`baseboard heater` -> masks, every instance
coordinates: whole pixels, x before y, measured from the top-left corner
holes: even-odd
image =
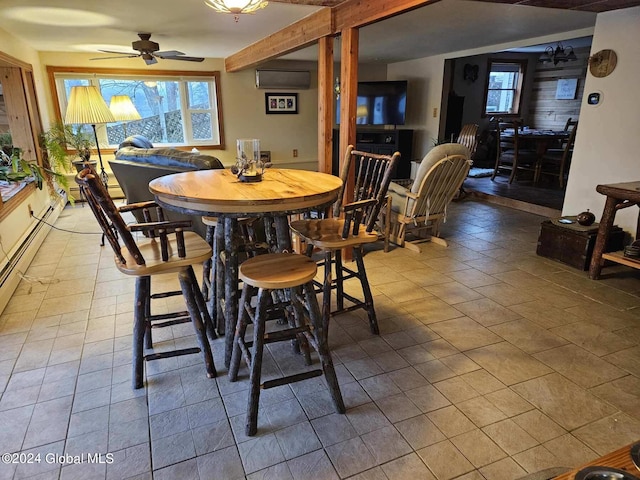
[[[42,221],[38,221],[31,231],[27,235],[14,254],[10,257],[8,262],[0,273],[0,288],[2,288],[8,280],[10,276],[39,233],[46,224]],[[41,218],[46,221],[50,218],[54,211],[54,206],[49,206],[42,216]]]

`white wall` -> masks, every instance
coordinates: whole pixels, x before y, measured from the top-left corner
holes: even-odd
[[[596,192],[596,185],[640,180],[640,160],[637,155],[640,150],[640,136],[637,131],[640,118],[640,97],[638,93],[638,79],[640,75],[640,6],[598,14],[592,44],[592,54],[606,48],[616,51],[618,62],[615,70],[607,77],[597,78],[587,73],[585,89],[576,139],[563,210],[564,215],[576,214],[588,208],[600,217],[606,197]],[[631,207],[616,214],[616,224],[634,234],[638,217],[638,208]],[[586,104],[588,92],[601,91],[601,104],[595,107]]]
[[[311,88],[307,90],[276,90],[276,92],[297,92],[299,97],[299,114],[266,115],[265,110],[265,92],[273,91],[257,89],[255,85],[255,68],[235,73],[224,72],[224,59],[206,59],[201,63],[190,63],[174,61],[161,61],[154,65],[146,66],[140,58],[128,59],[90,61],[89,58],[95,58],[96,54],[53,52],[40,52],[42,67],[46,72],[46,65],[72,67],[139,69],[143,73],[151,73],[155,70],[165,70],[220,71],[220,81],[225,143],[225,150],[202,150],[202,152],[216,156],[228,167],[235,162],[236,138],[259,138],[261,142],[261,150],[270,150],[274,165],[283,168],[304,168],[312,170],[317,169],[317,69],[315,62],[276,62],[260,68],[286,68],[296,70],[311,70]],[[54,119],[53,101],[48,85],[45,98],[40,100]],[[298,149],[298,158],[293,157],[293,149]],[[113,158],[111,154],[103,154],[103,158]]]
[[[403,79],[409,79],[409,84],[406,128],[414,129],[414,158],[422,158],[433,146],[433,141],[439,137],[440,109],[442,98],[445,60],[502,51],[507,49],[547,43],[593,35],[593,29],[589,28],[556,34],[525,39],[514,43],[493,45],[479,48],[447,53],[447,54],[391,64],[387,66],[388,80]],[[438,109],[435,118],[433,114],[434,107]]]
[[[0,271],[8,263],[8,259],[14,256],[17,250],[37,224],[36,220],[29,215],[27,205],[30,205],[36,216],[41,217],[52,204],[45,185],[45,190],[36,190],[0,222],[0,243],[3,251],[0,257]],[[32,65],[34,73],[34,78],[43,124],[47,125],[49,117],[42,101],[45,97],[43,80],[45,77],[42,73],[37,52],[0,28],[0,50],[5,53],[21,61]],[[20,278],[16,271],[25,271],[39,247],[49,227],[38,230],[39,234],[31,240],[31,245],[22,255],[16,267],[0,287],[0,312],[2,311],[19,282]],[[54,221],[62,207],[58,204],[53,215],[48,220]]]

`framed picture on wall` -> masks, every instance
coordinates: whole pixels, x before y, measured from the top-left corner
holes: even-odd
[[[572,79],[559,79],[557,82],[556,99],[566,99],[571,100],[575,99],[576,95],[577,85],[578,81],[577,77]]]
[[[265,108],[266,114],[298,114],[298,93],[265,93]]]

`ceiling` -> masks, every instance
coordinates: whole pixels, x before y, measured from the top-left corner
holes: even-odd
[[[338,5],[341,0],[291,0],[271,1],[267,7],[252,15],[241,15],[236,23],[233,15],[220,14],[207,7],[202,0],[54,0],[0,0],[0,27],[39,51],[96,52],[101,49],[129,52],[138,32],[152,32],[152,40],[159,42],[161,50],[179,50],[191,56],[224,58],[300,19],[323,7],[314,5]],[[593,28],[597,13],[583,11],[555,9],[467,0],[442,0],[435,3],[363,28],[360,32],[360,60],[388,63],[492,45],[513,43],[526,38],[560,35],[564,32]],[[315,48],[306,48],[284,58],[306,60],[317,59]],[[141,59],[122,59],[123,67],[139,66]],[[157,67],[168,62],[160,60]],[[534,4],[535,0],[523,0]]]

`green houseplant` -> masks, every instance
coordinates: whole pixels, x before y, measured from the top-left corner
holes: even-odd
[[[41,166],[35,160],[25,160],[22,156],[22,150],[14,147],[10,156],[0,149],[0,180],[19,182],[29,177],[33,178],[38,188],[42,190],[44,182],[48,185],[53,199],[58,199],[54,185],[54,180],[66,193],[69,201],[74,202],[69,190],[69,183],[65,173],[72,171],[72,159],[79,157],[86,162],[90,157],[91,135],[79,129],[74,130],[71,126],[58,122],[53,124],[49,130],[40,135],[39,143],[43,153],[43,161]]]

